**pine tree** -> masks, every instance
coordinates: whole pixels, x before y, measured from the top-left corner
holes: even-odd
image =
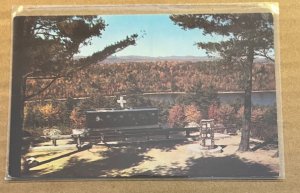
[[[49,88],[53,83],[62,78],[69,77],[75,73],[90,66],[131,45],[135,45],[138,34],[133,34],[120,41],[110,45],[88,57],[76,60],[73,56],[79,52],[80,47],[90,44],[93,37],[101,37],[102,33],[107,25],[104,20],[97,16],[46,16],[40,17],[36,16],[32,17],[19,16],[14,18],[13,41],[13,71],[11,115],[10,126],[11,127],[9,161],[10,159],[9,171],[9,175],[13,177],[20,177],[20,154],[22,143],[22,131],[24,102],[27,100],[40,94]],[[26,81],[28,77],[46,78],[50,81],[36,92],[26,96]]]
[[[263,57],[273,61],[275,60],[271,57],[274,50],[273,18],[271,14],[265,13],[258,14],[258,13],[249,13],[245,14],[198,14],[176,15],[171,15],[170,18],[173,22],[184,30],[193,29],[198,29],[205,35],[210,35],[223,36],[223,40],[215,42],[198,42],[196,45],[200,48],[206,50],[208,55],[214,54],[221,57],[223,65],[228,65],[226,69],[237,70],[241,72],[240,80],[245,91],[244,102],[244,119],[240,145],[239,146],[239,151],[249,151],[249,146],[251,123],[251,102],[252,82],[253,76],[252,72],[253,68],[253,62],[256,57]]]

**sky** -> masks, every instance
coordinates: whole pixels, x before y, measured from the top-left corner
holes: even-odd
[[[223,38],[220,36],[216,37],[202,35],[202,31],[198,29],[190,30],[183,30],[169,19],[169,15],[109,15],[101,16],[108,25],[100,38],[96,37],[92,39],[91,45],[83,47],[80,50],[79,56],[88,56],[117,41],[119,41],[132,34],[136,33],[141,35],[145,33],[144,37],[137,40],[136,46],[130,46],[115,54],[117,56],[127,56],[131,55],[140,56],[161,57],[170,56],[206,56],[205,51],[197,48],[194,44],[197,42],[217,41]]]

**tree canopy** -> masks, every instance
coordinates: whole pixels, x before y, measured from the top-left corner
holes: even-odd
[[[31,95],[23,97],[24,99],[28,99],[46,90],[53,82],[59,78],[69,76],[73,73],[90,65],[94,64],[123,49],[131,45],[135,45],[138,34],[133,34],[126,37],[118,42],[113,43],[110,45],[88,57],[78,59],[74,58],[75,54],[79,53],[81,47],[91,44],[92,37],[101,37],[103,32],[108,25],[101,17],[97,16],[40,16],[36,17],[17,17],[16,19],[23,19],[23,37],[19,37],[22,42],[24,66],[23,78],[32,77],[38,77],[49,78],[49,83],[39,91]]]
[[[243,62],[249,53],[248,49],[249,45],[253,48],[255,56],[259,56],[267,58],[274,61],[273,57],[271,56],[274,50],[273,18],[271,14],[267,13],[250,13],[248,14],[199,14],[177,15],[170,16],[170,19],[184,30],[191,29],[200,29],[204,35],[220,35],[224,37],[224,41],[212,42],[199,42],[195,44],[200,48],[206,50],[208,54],[214,53],[218,53],[220,57],[230,62]]]
[[[107,25],[101,17],[97,16],[19,16],[14,18],[13,25],[13,59],[12,86],[10,126],[10,143],[9,158],[10,162],[8,170],[10,176],[15,177],[20,176],[20,172],[22,143],[22,132],[24,112],[24,101],[40,94],[49,88],[57,80],[63,77],[69,77],[76,72],[82,69],[94,64],[123,49],[131,45],[135,45],[138,35],[134,34],[128,36],[121,40],[110,45],[88,57],[77,60],[74,55],[80,52],[80,47],[91,44],[92,38],[101,36]],[[26,80],[30,77],[46,79],[50,80],[39,90],[26,96]]]
[[[175,15],[171,15],[170,18],[173,22],[184,30],[193,29],[200,29],[204,35],[219,36],[223,36],[223,40],[219,41],[208,42],[204,40],[197,43],[198,48],[204,49],[208,55],[213,54],[220,57],[223,64],[228,66],[230,70],[238,70],[242,72],[240,79],[241,82],[245,91],[244,106],[244,120],[242,132],[241,141],[239,148],[240,151],[245,151],[249,150],[249,146],[251,123],[251,99],[253,72],[253,62],[255,57],[263,57],[268,59],[274,61],[273,55],[274,51],[274,39],[273,18],[271,14],[267,13],[245,13],[241,14],[197,14]]]

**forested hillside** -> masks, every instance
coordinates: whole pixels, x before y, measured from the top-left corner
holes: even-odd
[[[71,78],[67,77],[59,79],[51,85],[52,86],[36,98],[56,98],[79,97],[87,97],[94,94],[105,95],[127,94],[134,93],[165,92],[192,92],[195,84],[201,81],[204,87],[212,86],[219,91],[232,91],[243,90],[242,85],[239,79],[242,75],[240,70],[232,70],[229,65],[221,64],[215,61],[188,62],[182,61],[144,61],[146,62],[106,63],[101,63],[80,71]],[[253,70],[254,77],[253,80],[253,90],[271,90],[275,89],[275,68],[273,63],[255,63]],[[26,92],[29,95],[45,86],[52,79],[40,79],[37,77],[32,77],[27,80],[27,87]]]

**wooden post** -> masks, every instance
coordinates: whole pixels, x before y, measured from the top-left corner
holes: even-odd
[[[100,136],[100,142],[103,143],[104,143],[104,134],[101,133]]]
[[[190,137],[190,132],[187,127],[186,132],[186,137]]]
[[[81,140],[79,135],[78,134],[77,141],[77,148],[81,148]]]
[[[57,146],[57,140],[56,139],[52,139],[52,142],[53,146]]]
[[[166,139],[170,139],[170,135],[169,131],[166,131]]]

